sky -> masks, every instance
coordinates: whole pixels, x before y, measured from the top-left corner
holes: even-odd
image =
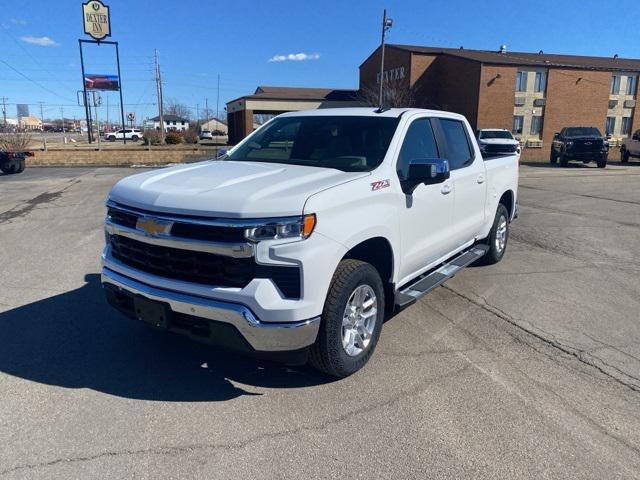
[[[189,106],[193,116],[208,103],[210,109],[216,110],[217,79],[220,75],[219,108],[222,117],[225,102],[253,92],[258,85],[358,88],[358,67],[379,44],[382,12],[385,7],[394,22],[386,40],[390,43],[497,50],[502,43],[511,51],[523,51],[640,58],[640,10],[636,0],[615,1],[567,0],[523,2],[468,0],[352,0],[272,0],[268,1],[160,0],[104,0],[111,9],[111,39],[119,42],[125,112],[134,112],[138,121],[157,114],[153,61],[155,48],[159,53],[165,97]],[[78,38],[88,38],[83,32],[80,0],[2,0],[0,11],[0,97],[6,97],[8,117],[16,117],[16,103],[29,104],[31,113],[40,116],[40,101],[45,118],[84,117],[77,101],[77,91],[82,88]],[[114,49],[106,45],[89,45],[84,52],[87,73],[116,73]],[[103,92],[99,115],[103,121],[108,113],[112,120],[119,114],[119,94]]]

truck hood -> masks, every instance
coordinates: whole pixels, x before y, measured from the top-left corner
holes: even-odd
[[[480,144],[495,145],[515,145],[520,143],[516,140],[514,139],[494,138],[490,138],[492,139],[486,138],[488,139],[480,139],[479,142]]]
[[[151,171],[124,178],[113,187],[109,196],[110,200],[129,206],[157,212],[214,217],[237,218],[256,218],[300,215],[309,196],[331,187],[369,175],[369,172],[345,172],[333,169],[271,163],[223,161],[207,161]]]

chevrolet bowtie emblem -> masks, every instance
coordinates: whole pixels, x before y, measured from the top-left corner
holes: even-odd
[[[157,236],[160,234],[169,234],[170,231],[173,224],[173,222],[167,221],[146,217],[140,217],[136,223],[136,228],[143,231],[146,234],[150,236]]]

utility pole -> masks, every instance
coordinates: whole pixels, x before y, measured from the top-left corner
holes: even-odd
[[[160,125],[161,137],[161,142],[164,142],[165,132],[164,122],[163,107],[163,101],[162,86],[161,73],[157,50],[158,49],[154,50],[155,54],[156,79],[157,93],[157,98],[158,104]]]
[[[44,124],[43,106],[43,102],[41,101],[37,103],[39,103],[41,118],[42,123]],[[43,128],[44,130],[44,127]]]
[[[104,126],[105,132],[108,127],[110,130],[109,117],[109,97],[107,94],[106,103],[106,121]]]
[[[64,115],[64,111],[63,107],[60,107],[61,118],[62,124],[62,133],[65,133],[65,126]]]
[[[6,105],[8,98],[3,96],[2,99],[3,110],[2,108],[3,115],[4,127],[6,130],[7,124]]]
[[[205,98],[205,121],[207,121],[207,123],[210,119],[210,114],[208,104],[208,98]]]
[[[199,104],[196,104],[196,122],[197,130],[199,130],[200,121],[199,110]]]
[[[220,80],[220,74],[218,74],[217,77],[217,95],[216,102],[215,129],[217,131],[219,131],[218,125],[219,107],[219,100]],[[217,133],[216,135],[216,144],[217,142]]]
[[[384,9],[382,26],[381,41],[381,61],[379,79],[379,108],[382,109],[383,105],[383,94],[384,72],[384,65],[385,43],[385,35],[387,30],[390,29],[393,23],[393,20],[387,17],[386,9]]]
[[[94,107],[96,124],[97,134],[98,149],[102,148],[101,147],[101,144],[100,125],[98,114],[98,109],[99,101],[97,101],[96,100],[96,92],[92,90],[93,103]],[[98,100],[101,98],[99,97],[98,96]]]

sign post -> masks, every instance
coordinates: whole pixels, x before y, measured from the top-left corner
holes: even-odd
[[[113,90],[119,90],[120,102],[121,123],[123,130],[125,127],[125,121],[123,100],[121,78],[118,41],[106,41],[105,38],[111,36],[110,12],[110,8],[99,0],[90,0],[82,4],[84,33],[90,36],[92,40],[79,39],[84,98],[85,98],[85,109],[87,120],[88,140],[91,144],[93,139],[90,112],[87,100],[87,91]],[[114,45],[116,51],[117,73],[117,77],[113,75],[86,75],[84,65],[84,59],[82,47],[83,43],[102,44]],[[126,136],[123,132],[123,139],[125,145],[126,143]]]

